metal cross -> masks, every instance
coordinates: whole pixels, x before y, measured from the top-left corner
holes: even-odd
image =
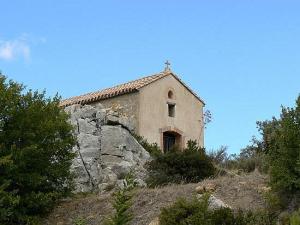
[[[169,71],[170,70],[170,66],[171,64],[168,60],[165,62],[166,68],[165,66],[165,71]]]

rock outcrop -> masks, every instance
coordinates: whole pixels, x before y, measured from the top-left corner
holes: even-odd
[[[75,128],[75,134],[77,138],[77,144],[73,149],[77,154],[77,158],[73,161],[72,170],[75,172],[76,178],[75,177],[76,192],[102,191],[111,189],[117,186],[122,186],[125,175],[130,171],[133,171],[136,177],[136,180],[139,185],[145,185],[144,180],[146,175],[146,171],[144,167],[145,163],[150,159],[150,155],[135,139],[131,134],[132,130],[130,126],[130,121],[124,116],[119,116],[117,112],[114,112],[109,109],[105,109],[100,105],[95,106],[87,105],[73,105],[65,108],[65,111],[70,114],[70,122]]]
[[[210,196],[208,200],[208,205],[209,209],[213,210],[221,208],[228,208],[232,209],[231,208],[228,204],[225,203],[221,200],[217,198],[213,195],[210,195]],[[201,197],[201,195],[197,196],[200,197]]]

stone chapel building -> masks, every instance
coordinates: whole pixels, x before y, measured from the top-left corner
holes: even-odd
[[[157,143],[160,148],[165,152],[170,150],[175,145],[181,147],[185,147],[188,140],[196,140],[200,146],[204,146],[204,125],[203,108],[205,105],[204,101],[195,93],[175,74],[170,70],[168,62],[165,71],[113,87],[67,99],[61,102],[61,106],[67,106],[75,104],[89,105],[101,104],[107,108],[116,108],[120,109],[121,113],[130,119],[134,132],[148,140],[149,143]]]

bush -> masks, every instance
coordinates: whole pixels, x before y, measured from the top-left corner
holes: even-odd
[[[241,170],[244,172],[248,173],[252,172],[257,169],[259,171],[262,173],[266,173],[268,168],[266,162],[265,155],[262,153],[256,153],[249,157],[241,157],[241,156],[236,159],[236,166],[235,164],[236,169]]]
[[[246,173],[252,172],[256,169],[261,172],[266,173],[268,168],[266,161],[266,156],[262,151],[261,144],[262,143],[253,138],[252,144],[241,150],[239,155],[234,154],[228,155],[227,151],[227,147],[222,146],[217,150],[209,152],[209,156],[213,161],[218,168],[223,169],[235,170],[242,171]]]
[[[274,118],[270,121],[258,122],[259,128],[263,136],[263,149],[267,156],[268,160],[270,175],[270,181],[271,185],[274,190],[285,194],[288,193],[292,194],[300,191],[300,95],[296,102],[296,108],[288,108],[282,107],[281,114],[279,119]]]
[[[289,219],[290,223],[290,225],[300,225],[300,207],[299,210],[293,213],[292,214]]]
[[[295,211],[290,213],[286,211],[281,213],[280,216],[278,223],[278,224],[283,225],[300,225],[300,207],[299,209]]]
[[[196,197],[189,201],[182,198],[177,200],[174,204],[169,207],[162,209],[159,217],[160,225],[175,225],[173,224],[183,225],[187,224],[192,225],[271,225],[275,224],[275,218],[271,217],[267,212],[262,211],[254,213],[250,212],[244,212],[240,210],[237,212],[235,212],[229,208],[222,208],[211,210],[208,207],[208,203],[209,195],[205,195],[199,201]]]
[[[73,221],[73,225],[86,225],[87,224],[86,219],[82,218],[83,217],[79,217],[77,218]]]
[[[186,149],[182,150],[175,149],[171,151],[164,154],[157,154],[152,161],[148,164],[149,176],[147,180],[147,184],[151,187],[159,185],[164,185],[169,183],[194,182],[198,182],[205,178],[209,177],[215,174],[215,170],[212,161],[206,154],[204,149],[198,147],[195,141],[189,141]]]
[[[134,134],[135,139],[136,139],[143,148],[148,152],[149,152],[150,155],[155,157],[157,155],[161,154],[162,152],[158,145],[156,144],[158,143],[154,143],[150,144],[144,137]]]
[[[221,165],[222,167],[225,166],[226,162],[228,161],[230,157],[228,155],[227,151],[228,147],[226,146],[221,146],[219,149],[215,150],[211,150],[208,154],[209,156],[216,165]]]
[[[45,97],[45,93],[32,92],[31,90],[25,92],[24,87],[16,82],[11,81],[7,82],[5,77],[0,74],[0,224],[32,224],[36,223],[36,216],[48,212],[57,200],[69,194],[72,188],[72,175],[70,171],[71,162],[74,156],[71,150],[75,142],[72,133],[72,128],[67,121],[68,117],[59,106],[60,99],[56,97],[52,99]]]

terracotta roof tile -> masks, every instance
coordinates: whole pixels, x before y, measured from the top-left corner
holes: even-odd
[[[120,95],[134,92],[143,87],[169,74],[167,73],[162,72],[157,74],[145,77],[126,83],[109,88],[94,92],[78,96],[63,100],[60,104],[60,105],[64,107],[75,104],[85,104],[105,99]]]
[[[97,101],[117,96],[137,91],[141,88],[152,83],[157,80],[169,75],[172,75],[183,85],[198,99],[203,103],[204,103],[196,94],[173,73],[169,71],[165,71],[160,73],[149,76],[119,85],[113,87],[90,93],[78,96],[63,100],[60,104],[60,106],[64,107],[69,106],[75,104],[86,104]]]

